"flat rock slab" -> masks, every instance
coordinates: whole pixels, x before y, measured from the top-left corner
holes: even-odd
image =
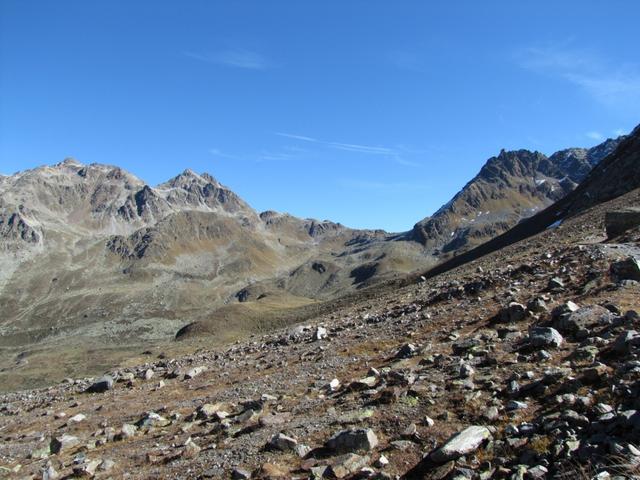
[[[440,448],[431,453],[429,458],[436,463],[444,463],[470,453],[476,450],[486,441],[490,440],[492,436],[490,432],[486,427],[478,426],[470,426],[452,437]]]

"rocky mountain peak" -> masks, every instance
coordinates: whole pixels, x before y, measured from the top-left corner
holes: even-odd
[[[593,147],[588,150],[587,157],[591,165],[594,166],[606,157],[615,151],[618,146],[624,139],[628,138],[628,136],[620,136],[616,138],[609,138],[600,144]]]
[[[214,177],[207,173],[198,174],[191,169],[187,168],[183,172],[169,180],[157,186],[157,188],[163,189],[174,188],[179,188],[187,190],[191,189],[195,185],[202,187],[206,186],[208,184],[218,187],[220,186],[219,182]]]
[[[623,137],[616,139],[609,139],[592,149],[572,148],[559,151],[548,157],[540,152],[523,149],[510,151],[502,149],[498,155],[490,158],[475,177],[449,202],[439,209],[432,217],[423,219],[415,225],[409,236],[429,248],[441,248],[445,251],[464,249],[483,242],[506,231],[520,221],[532,215],[560,199],[573,190],[586,177],[593,167],[613,151],[620,143]]]
[[[72,157],[68,157],[54,166],[59,167],[80,167],[80,168],[84,166],[80,161]]]

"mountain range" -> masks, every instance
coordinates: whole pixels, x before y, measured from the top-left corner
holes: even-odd
[[[116,200],[93,212],[89,195],[99,187],[94,179],[113,176],[113,168],[68,162],[39,172],[22,184],[31,203],[6,214],[3,254],[20,262],[8,282],[17,306],[45,304],[74,321],[73,307],[115,312],[121,303],[154,291],[158,319],[168,318],[166,308],[181,309],[180,301],[164,303],[173,293],[188,300],[186,288],[235,277],[223,261],[229,257],[245,275],[257,264],[273,276],[273,263],[258,264],[255,256],[286,260],[287,251],[297,255],[287,273],[242,289],[212,313],[235,307],[246,309],[233,320],[230,314],[185,325],[176,342],[140,342],[131,328],[134,316],[117,324],[112,317],[84,317],[59,336],[64,323],[42,309],[42,319],[55,327],[38,341],[16,346],[14,357],[3,357],[0,400],[0,472],[12,478],[159,478],[452,480],[457,479],[640,478],[640,367],[640,126],[595,165],[575,189],[498,236],[465,251],[426,248],[408,233],[358,232],[332,223],[298,219],[272,212],[257,214],[210,177],[189,172],[154,189],[132,179],[128,190],[115,181]],[[284,297],[304,299],[286,289],[302,288],[304,275],[326,275],[329,266],[316,257],[349,250],[353,265],[336,255],[336,275],[372,264],[362,256],[390,245],[418,248],[422,255],[442,260],[435,267],[383,282],[370,275],[371,287],[351,276],[350,288],[325,301],[285,307]],[[81,325],[110,325],[115,342],[91,343]],[[544,164],[540,154],[502,154],[490,163],[518,165],[525,158]],[[215,344],[222,330],[253,323],[243,339]],[[514,175],[501,173],[498,192],[509,199],[504,180]],[[30,275],[25,290],[15,289],[21,275]],[[47,176],[55,176],[30,192],[27,187]],[[320,282],[307,284],[309,294],[322,291]],[[265,320],[271,307],[280,323]],[[43,192],[38,207],[29,194]],[[151,304],[142,303],[132,306],[144,312]],[[31,384],[47,387],[15,391]],[[45,207],[58,223],[45,219]],[[123,350],[127,341],[138,350]],[[222,267],[211,273],[210,263]]]
[[[258,212],[210,175],[187,170],[165,183],[152,187],[119,167],[97,164],[85,165],[73,159],[0,178],[0,323],[0,346],[4,363],[28,351],[69,348],[73,359],[87,349],[118,348],[178,338],[196,338],[222,343],[302,319],[326,308],[326,302],[380,282],[427,270],[471,250],[567,196],[626,139],[619,136],[590,149],[572,148],[547,155],[526,150],[504,151],[488,160],[478,174],[432,216],[419,221],[409,232],[393,234],[378,230],[355,230],[327,220],[303,219],[274,211]]]

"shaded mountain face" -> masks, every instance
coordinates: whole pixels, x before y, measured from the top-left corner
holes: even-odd
[[[442,207],[432,216],[424,219],[416,224],[409,236],[429,249],[436,249],[445,253],[467,249],[505,232],[522,220],[531,216],[562,198],[575,189],[591,170],[596,165],[616,148],[624,137],[610,139],[591,149],[573,148],[560,151],[548,157],[540,153],[526,150],[504,151],[488,160],[479,173],[449,202]]]

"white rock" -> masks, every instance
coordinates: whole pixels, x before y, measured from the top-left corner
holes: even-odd
[[[314,335],[314,339],[317,341],[328,338],[328,334],[327,329],[321,326],[318,326],[315,331]]]
[[[440,448],[431,453],[430,458],[437,463],[444,463],[470,453],[476,450],[486,441],[492,438],[490,431],[486,427],[478,426],[470,426],[452,437]]]
[[[207,367],[205,366],[199,366],[190,369],[184,374],[185,379],[191,379],[207,371]]]
[[[70,418],[69,421],[77,423],[79,423],[85,420],[86,419],[86,415],[79,413]]]

